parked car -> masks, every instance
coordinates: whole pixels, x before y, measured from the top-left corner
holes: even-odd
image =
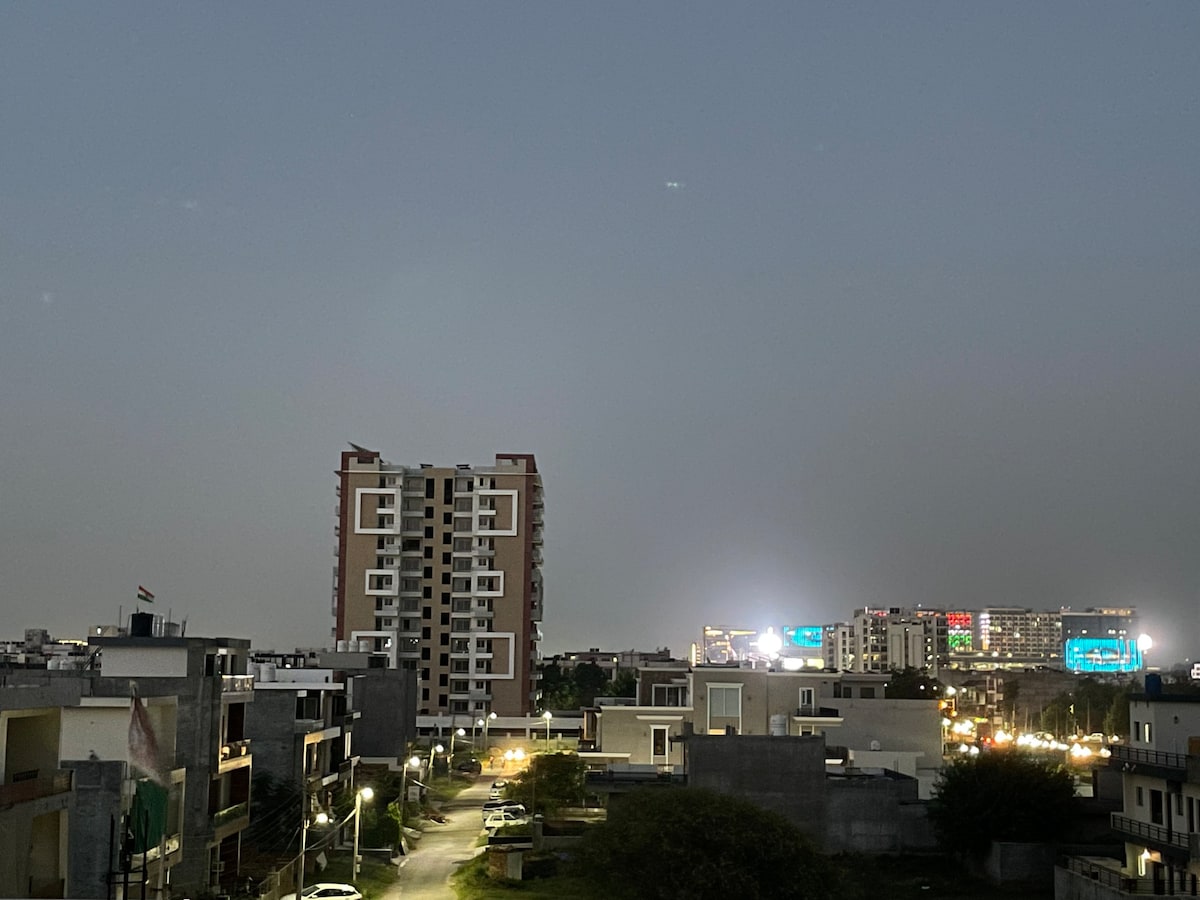
[[[456,771],[466,774],[480,774],[482,770],[481,763],[476,759],[472,758],[458,763],[455,767]]]
[[[509,811],[519,815],[526,815],[526,810],[522,803],[512,800],[498,800],[494,801],[489,801],[483,805],[482,812],[482,816],[485,820],[490,814],[503,811]]]
[[[363,896],[354,885],[345,883],[326,883],[322,882],[309,885],[303,889],[300,896],[305,900],[362,900]],[[280,900],[297,900],[297,896],[294,892],[283,896]]]
[[[502,798],[504,794],[504,789],[507,785],[507,781],[501,779],[493,782],[489,792],[489,799],[493,800],[497,800]]]
[[[530,820],[528,816],[524,815],[522,806],[522,814],[518,814],[508,809],[501,810],[493,812],[486,817],[483,824],[484,828],[488,830],[510,825],[521,825],[528,824]]]

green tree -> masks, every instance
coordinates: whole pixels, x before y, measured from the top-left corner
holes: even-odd
[[[1107,735],[1117,735],[1127,739],[1129,735],[1129,701],[1133,691],[1128,689],[1115,694],[1104,718],[1103,728]]]
[[[530,812],[553,812],[562,807],[580,803],[583,799],[586,766],[576,753],[563,752],[548,754],[536,754],[530,757],[527,768],[510,780],[506,790],[508,796],[523,803]]]
[[[893,670],[889,681],[885,688],[885,695],[887,699],[940,699],[942,695],[942,687],[936,679],[913,667],[907,667],[901,670]]]
[[[577,686],[571,670],[564,671],[555,663],[540,665],[543,709],[560,709],[569,710],[578,709],[581,705]]]
[[[603,690],[607,683],[607,678],[603,669],[593,663],[585,662],[576,665],[572,671],[576,695],[578,701],[575,707],[567,707],[576,709],[582,706],[590,706],[594,704],[595,698],[598,694],[603,694]]]
[[[611,804],[607,821],[584,834],[575,866],[578,876],[597,887],[596,895],[624,900],[674,900],[681,897],[705,898],[735,896],[742,900],[819,900],[839,896],[836,871],[792,823],[777,813],[765,811],[743,800],[695,788],[646,788],[629,793]]]
[[[951,761],[943,769],[928,808],[928,816],[943,849],[964,855],[983,856],[993,841],[1045,842],[1060,839],[1067,831],[1075,812],[1073,775],[1060,764],[1022,753],[995,751]]]
[[[606,696],[621,697],[636,697],[638,684],[636,672],[631,669],[623,669],[618,671],[613,679],[608,684],[605,692]]]

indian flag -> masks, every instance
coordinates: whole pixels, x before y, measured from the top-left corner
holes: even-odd
[[[152,603],[154,599],[154,595],[144,587],[139,585],[137,596],[138,601],[143,602]]]

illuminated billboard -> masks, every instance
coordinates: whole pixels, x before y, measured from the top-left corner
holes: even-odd
[[[1064,665],[1067,670],[1078,672],[1112,672],[1121,673],[1140,671],[1143,666],[1142,654],[1135,640],[1116,638],[1069,638],[1064,645]]]
[[[793,647],[808,650],[820,650],[822,646],[822,638],[823,630],[821,626],[783,626],[782,634],[785,647]]]

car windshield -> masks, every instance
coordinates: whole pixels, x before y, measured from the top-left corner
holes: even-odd
[[[303,897],[309,898],[314,897],[321,888],[319,885],[310,885],[308,888],[304,889],[301,895]]]

